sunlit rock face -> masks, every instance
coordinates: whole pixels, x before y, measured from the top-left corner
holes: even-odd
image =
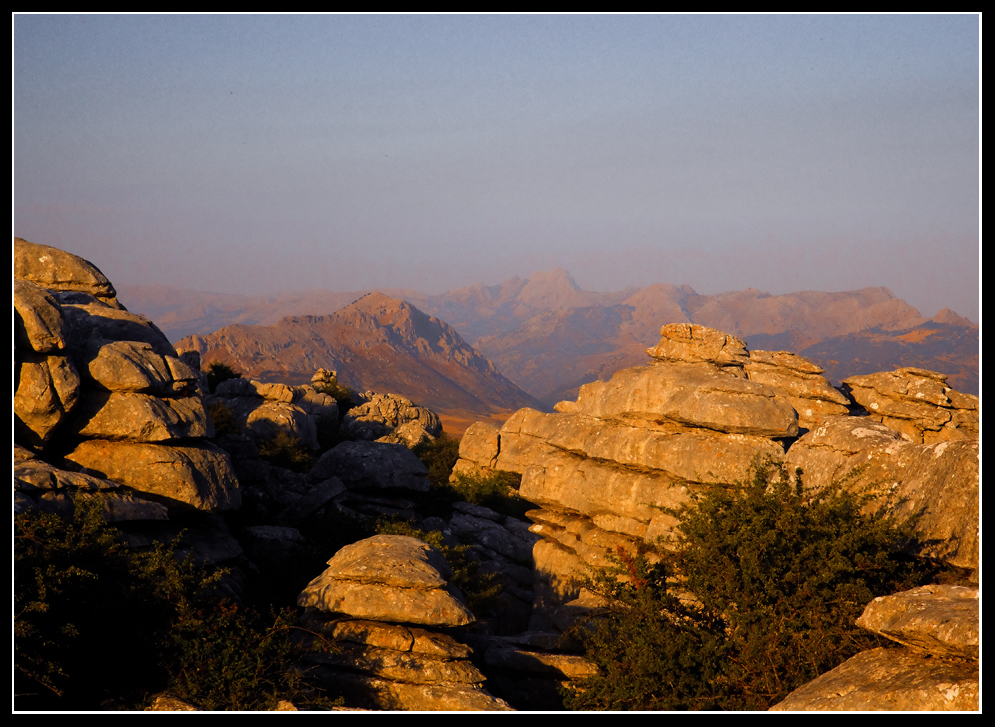
[[[60,250],[14,238],[15,442],[31,455],[22,458],[20,488],[22,507],[37,503],[58,511],[76,490],[103,501],[108,519],[163,519],[166,511],[192,509],[216,512],[238,508],[241,494],[227,454],[206,441],[215,434],[198,389],[200,373],[181,361],[169,341],[150,320],[130,313],[117,300],[113,284],[90,262]],[[56,452],[85,473],[71,473],[51,463],[48,478],[26,474],[29,466],[36,469],[45,463],[46,452]],[[61,483],[67,489],[55,493]]]
[[[818,366],[791,352],[748,351],[740,338],[688,322],[663,326],[660,343],[646,352],[654,359],[648,364],[618,371],[609,380],[582,385],[576,401],[560,402],[552,415],[531,409],[518,410],[499,429],[479,422],[466,431],[455,473],[476,474],[505,469],[523,474],[521,495],[542,508],[528,514],[542,539],[535,547],[537,586],[534,621],[537,627],[570,621],[562,615],[582,603],[582,579],[619,549],[662,548],[677,524],[668,511],[685,503],[690,492],[708,485],[736,486],[757,459],[782,461],[801,469],[804,485],[814,489],[841,480],[858,489],[873,481],[884,484],[903,514],[919,513],[933,556],[970,570],[978,567],[978,440],[925,444],[870,417],[842,391],[831,387]],[[970,405],[970,397],[959,395],[940,384],[921,420],[909,419],[911,427],[929,426],[938,405]],[[906,397],[920,392],[903,384]],[[893,376],[905,380],[911,374],[900,371]]]

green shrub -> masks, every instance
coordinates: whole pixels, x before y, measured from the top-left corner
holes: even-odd
[[[242,377],[242,373],[236,371],[226,364],[219,362],[214,362],[209,365],[207,373],[208,385],[210,393],[215,393],[218,384],[226,380]]]
[[[679,520],[677,535],[657,566],[650,571],[645,559],[619,553],[616,570],[592,581],[590,587],[609,601],[609,612],[577,632],[603,673],[583,685],[584,690],[567,698],[568,707],[584,709],[767,709],[795,688],[881,641],[853,624],[871,599],[919,585],[933,574],[929,565],[902,554],[904,546],[914,540],[913,524],[897,522],[881,507],[873,515],[862,512],[872,496],[852,493],[839,484],[814,492],[803,491],[797,472],[791,476],[784,467],[767,462],[753,466],[746,481],[731,489],[717,487],[692,495],[688,504],[672,512]],[[655,680],[666,688],[646,691]]]
[[[412,451],[425,465],[428,470],[428,478],[433,488],[443,487],[447,485],[453,468],[459,457],[460,439],[451,439],[443,435],[434,441],[421,443],[414,447]]]
[[[498,470],[486,475],[471,475],[458,472],[448,486],[464,501],[484,506],[506,515],[522,518],[526,512],[535,506],[521,498],[518,493],[522,477],[519,473]]]
[[[316,459],[303,443],[299,436],[281,430],[272,439],[260,441],[258,445],[260,456],[272,465],[302,473],[306,473],[314,466]]]
[[[217,401],[207,406],[207,412],[213,424],[215,432],[215,436],[230,435],[239,435],[241,432],[235,413],[223,402]]]
[[[110,657],[103,672],[109,680],[148,668],[146,664],[132,661],[128,670],[115,669],[129,653],[129,643],[145,641],[148,634],[133,633],[122,639],[118,629],[99,635],[88,628],[98,619],[113,614],[126,616],[127,591],[120,586],[119,579],[126,569],[118,538],[104,525],[101,506],[92,501],[77,500],[73,521],[33,509],[14,516],[14,666],[15,700],[29,708],[51,708],[68,701],[93,700],[99,692],[91,682],[82,683],[79,677],[93,670],[92,653]],[[126,690],[129,685],[125,679],[119,686]],[[126,621],[117,628],[129,628]]]

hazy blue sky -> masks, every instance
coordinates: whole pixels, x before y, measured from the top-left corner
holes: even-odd
[[[886,285],[929,317],[945,306],[977,321],[979,309],[979,17],[974,15],[631,16],[214,16],[18,15],[14,17],[14,234],[90,258],[117,284],[161,283],[219,292],[269,293],[298,288],[410,287],[430,293],[565,266],[586,290],[608,291],[660,282],[690,285],[702,294],[756,287],[774,293]]]

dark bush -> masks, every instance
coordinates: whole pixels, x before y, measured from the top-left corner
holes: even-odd
[[[335,399],[338,406],[340,420],[344,416],[347,411],[355,406],[354,398],[354,392],[351,388],[339,385],[337,380],[319,384],[314,384],[314,387],[317,392],[327,394]]]
[[[217,386],[222,382],[231,379],[242,377],[242,373],[236,371],[226,364],[219,362],[214,362],[209,365],[207,373],[208,385],[210,393],[215,393]]]
[[[302,473],[308,472],[315,464],[316,458],[306,447],[299,436],[281,430],[272,439],[259,441],[258,445],[260,456],[272,465]]]
[[[460,440],[448,438],[443,434],[434,441],[421,443],[414,447],[412,451],[425,465],[428,470],[428,478],[433,488],[447,485],[453,468],[459,457]]]
[[[103,523],[101,505],[78,499],[75,519],[69,520],[32,510],[15,516],[15,670],[15,706],[19,709],[86,710],[106,708],[141,709],[151,695],[164,691],[207,709],[269,709],[281,698],[302,706],[328,703],[310,684],[299,666],[302,647],[291,637],[293,614],[288,612],[265,618],[246,607],[236,606],[217,597],[215,585],[222,574],[196,566],[191,556],[180,560],[170,547],[160,544],[141,554],[123,547],[116,531]]]
[[[576,632],[603,672],[566,699],[569,707],[580,709],[715,709],[766,710],[794,689],[882,640],[855,627],[854,622],[871,599],[919,585],[934,574],[930,566],[902,553],[915,536],[912,523],[895,521],[884,507],[869,515],[863,511],[873,496],[856,494],[838,484],[815,492],[803,490],[798,475],[769,462],[756,465],[738,487],[692,494],[689,504],[672,512],[679,520],[678,533],[658,565],[650,569],[647,559],[620,552],[615,571],[596,578],[589,585],[609,601],[607,613]],[[654,681],[666,687],[650,689]]]
[[[219,400],[207,406],[207,412],[210,417],[214,427],[215,432],[215,436],[230,435],[239,435],[241,432],[235,413],[224,403]]]

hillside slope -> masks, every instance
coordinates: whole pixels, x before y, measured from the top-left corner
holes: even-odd
[[[342,383],[360,391],[371,390],[401,394],[439,411],[461,411],[487,414],[496,410],[540,405],[536,400],[499,374],[493,365],[462,339],[455,329],[406,302],[378,293],[371,293],[329,316],[290,316],[271,326],[231,325],[207,336],[193,335],[176,343],[179,350],[198,350],[205,365],[220,360],[256,379],[294,383],[306,382],[319,367],[336,370]]]

